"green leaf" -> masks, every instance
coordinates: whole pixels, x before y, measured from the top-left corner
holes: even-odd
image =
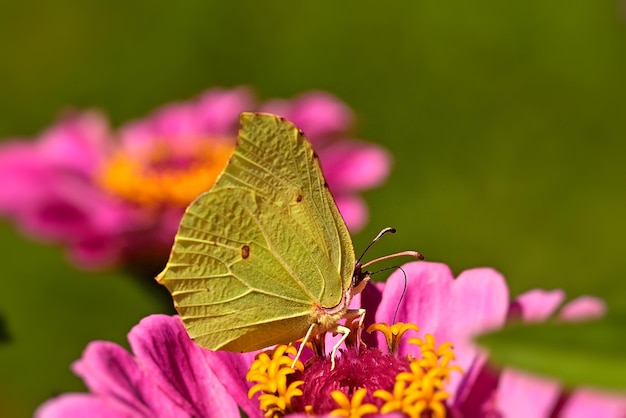
[[[624,344],[624,318],[608,317],[598,321],[567,323],[512,324],[499,331],[482,335],[477,338],[477,342],[488,349],[490,353],[490,361],[497,366],[521,369],[554,378],[570,387],[582,385],[591,386],[613,390],[626,390],[626,348]]]

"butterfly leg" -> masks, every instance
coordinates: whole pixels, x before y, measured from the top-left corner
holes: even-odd
[[[351,323],[354,319],[359,318],[358,327],[355,334],[355,342],[357,349],[360,344],[360,331],[363,326],[366,310],[364,309],[355,309],[353,310],[348,310],[345,315],[346,321],[347,324]],[[353,334],[352,330],[346,326],[338,325],[335,331],[339,334],[343,334],[341,337],[333,347],[331,354],[331,370],[334,370],[335,366],[335,360],[337,351],[341,345],[345,342],[351,334]]]
[[[341,337],[333,347],[331,354],[331,372],[335,367],[335,363],[336,353],[339,347],[343,344],[350,334],[351,332],[350,328],[341,325],[337,325],[335,332],[342,335]]]
[[[366,310],[362,308],[360,309],[351,309],[346,312],[345,316],[345,325],[350,328],[352,335],[346,341],[346,345],[355,347],[359,349],[361,345],[361,332],[363,328]],[[359,319],[356,327],[354,326],[354,322],[357,318]]]
[[[295,369],[296,362],[298,361],[306,344],[310,339],[312,336],[314,331],[317,326],[316,324],[312,324],[307,331],[304,338],[303,337],[302,342],[296,355],[292,363],[291,368]]]

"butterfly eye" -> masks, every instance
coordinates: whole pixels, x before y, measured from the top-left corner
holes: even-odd
[[[352,288],[355,288],[359,286],[364,279],[370,275],[370,272],[362,270],[362,266],[360,262],[356,262],[354,272],[352,278]]]
[[[353,295],[360,293],[364,289],[366,285],[369,280],[371,273],[368,271],[363,271],[360,263],[356,261],[354,272],[352,278],[350,293]]]
[[[357,286],[360,279],[359,279],[362,274],[362,270],[361,263],[357,261],[355,264],[355,267],[352,278],[352,287],[356,287]]]

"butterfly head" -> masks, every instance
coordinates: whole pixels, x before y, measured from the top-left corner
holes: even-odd
[[[351,295],[355,295],[359,293],[363,290],[370,278],[371,272],[363,270],[362,265],[358,260],[355,265],[354,273],[353,273],[350,291]]]
[[[372,246],[375,243],[386,233],[394,233],[396,232],[395,228],[387,227],[380,231],[379,233],[366,248],[356,262],[350,288],[350,295],[354,295],[359,293],[362,291],[369,280],[372,273],[363,269],[372,264],[380,261],[400,256],[409,256],[414,257],[422,261],[424,258],[421,254],[415,251],[405,251],[381,257],[362,264],[361,261],[366,253]],[[379,270],[380,272],[387,269]]]

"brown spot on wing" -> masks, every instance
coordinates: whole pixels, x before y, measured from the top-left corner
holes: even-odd
[[[247,259],[249,257],[250,253],[250,247],[247,245],[243,245],[241,249],[241,254],[243,259]]]

